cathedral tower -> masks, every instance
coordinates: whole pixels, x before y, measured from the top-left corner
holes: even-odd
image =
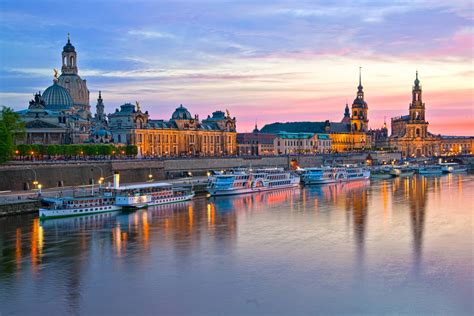
[[[68,32],[68,40],[67,44],[63,47],[62,58],[62,74],[73,74],[77,75],[78,71],[77,66],[77,55],[75,49],[75,47],[71,44],[70,40],[70,36]]]
[[[71,43],[69,33],[68,36],[68,40],[62,51],[62,63],[61,74],[58,79],[58,84],[67,89],[73,100],[75,110],[82,118],[87,119],[91,117],[89,98],[89,92],[86,81],[81,78],[78,74],[77,59],[77,54],[74,47]]]
[[[101,91],[99,91],[99,96],[97,100],[96,109],[96,120],[100,122],[106,121],[105,120],[104,107],[103,100],[101,96]]]
[[[422,101],[422,90],[419,79],[418,78],[418,71],[416,71],[416,78],[414,82],[414,85],[412,89],[412,101],[410,104],[409,110],[410,114],[410,119],[413,121],[424,121],[425,119],[425,105]]]
[[[364,99],[363,87],[361,83],[361,67],[359,67],[359,83],[357,95],[356,99],[354,99],[352,106],[351,126],[351,130],[355,132],[368,132],[368,108],[367,104]]]

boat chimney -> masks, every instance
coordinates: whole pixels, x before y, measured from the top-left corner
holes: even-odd
[[[120,185],[120,176],[119,172],[115,171],[117,172],[114,172],[114,180],[113,185],[114,189],[119,189]]]

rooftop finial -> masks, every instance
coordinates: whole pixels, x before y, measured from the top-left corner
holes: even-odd
[[[363,67],[359,67],[359,86],[363,86],[361,84],[361,68]]]
[[[414,82],[415,86],[418,87],[420,82],[419,83],[418,74],[418,70],[416,70],[416,78]]]
[[[68,43],[70,43],[70,35],[69,31],[67,35],[68,39]]]

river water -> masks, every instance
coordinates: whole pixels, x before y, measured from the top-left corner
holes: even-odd
[[[168,315],[183,314],[206,315],[301,314],[396,313],[473,314],[473,213],[474,175],[448,175],[439,177],[421,177],[308,187],[257,194],[218,198],[199,197],[191,202],[157,207],[130,213],[119,213],[43,221],[34,215],[0,218],[0,315],[113,314],[141,315],[160,314]]]

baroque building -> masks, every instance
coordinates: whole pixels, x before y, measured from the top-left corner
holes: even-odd
[[[330,122],[329,120],[317,122],[300,122],[274,123],[265,125],[260,132],[267,133],[271,133],[276,134],[280,132],[296,133],[328,134],[331,141],[331,152],[340,152],[365,149],[372,147],[372,136],[368,131],[368,106],[364,98],[364,94],[361,77],[361,73],[359,68],[359,84],[357,88],[357,93],[350,110],[347,104],[346,105],[343,117],[340,122]]]
[[[388,140],[389,145],[397,150],[401,151],[403,157],[424,157],[457,154],[472,154],[472,149],[473,137],[467,136],[445,136],[432,134],[428,130],[429,123],[425,118],[425,104],[422,98],[422,87],[418,75],[418,71],[416,71],[416,76],[412,90],[412,100],[409,106],[409,114],[397,117],[391,119],[391,134]]]
[[[254,130],[250,133],[237,133],[237,141],[238,155],[246,155],[259,156],[274,155],[275,153],[274,141],[276,137],[276,134],[265,133],[261,133],[258,128],[256,123]]]
[[[416,78],[412,90],[412,101],[409,106],[409,114],[391,119],[391,135],[389,139],[390,146],[402,152],[403,157],[440,156],[440,137],[429,133],[428,128],[429,123],[425,118],[425,104],[422,99],[422,88],[416,71]]]
[[[90,136],[91,118],[89,105],[89,92],[87,89],[86,82],[78,76],[77,59],[77,55],[75,49],[72,45],[68,35],[68,43],[63,47],[62,57],[63,65],[61,76],[55,69],[54,83],[41,94],[41,92],[34,94],[34,99],[30,101],[28,109],[17,112],[25,123],[26,131],[26,136],[22,139],[18,139],[16,143],[39,144],[61,144],[82,143],[87,142]]]
[[[139,155],[146,156],[210,156],[233,155],[237,153],[236,132],[236,119],[230,117],[229,112],[215,111],[202,122],[197,115],[193,116],[184,106],[180,105],[173,113],[170,120],[151,120],[147,111],[143,112],[138,101],[135,105],[128,103],[124,104],[113,113],[109,115],[109,129],[111,133],[113,142],[117,144],[134,145],[138,147]]]
[[[71,44],[69,34],[68,35],[68,40],[62,51],[62,63],[61,74],[58,79],[58,84],[66,89],[69,93],[73,100],[75,111],[84,119],[90,118],[91,116],[89,100],[89,89],[88,91],[86,80],[81,78],[78,74],[77,59],[77,54],[73,45]]]

